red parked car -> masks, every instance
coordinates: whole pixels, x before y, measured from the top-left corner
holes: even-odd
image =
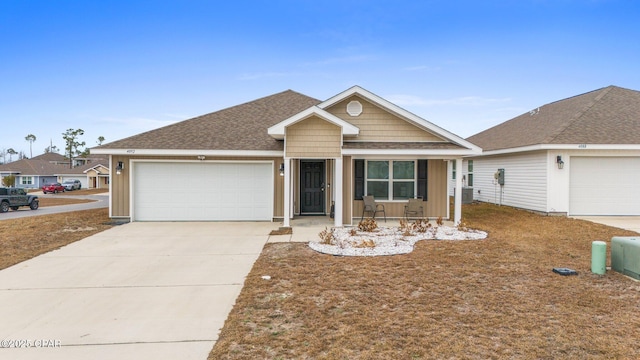
[[[42,190],[44,194],[51,193],[65,192],[65,187],[61,184],[59,183],[53,183],[42,186]]]

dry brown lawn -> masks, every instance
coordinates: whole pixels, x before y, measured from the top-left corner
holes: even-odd
[[[610,245],[611,236],[634,236],[638,234],[569,218],[540,216],[529,212],[487,204],[465,205],[463,212],[466,223],[471,227],[490,232],[488,238],[481,241],[421,241],[412,254],[369,258],[337,257],[316,253],[303,244],[267,244],[246,280],[245,285],[208,359],[570,359],[640,359],[640,283],[612,271],[601,277],[590,272],[591,241],[604,240]],[[577,276],[561,276],[552,272],[552,267],[570,267],[580,272]],[[262,280],[263,275],[270,275],[272,280]]]
[[[69,192],[58,193],[51,196],[39,196],[39,206],[43,207],[74,204],[83,203],[93,202],[96,200],[84,199],[76,199],[67,196],[70,195],[78,196],[83,195],[90,195],[102,193],[109,190],[101,189],[82,189]]]
[[[36,256],[59,248],[63,246],[112,227],[108,214],[108,209],[99,209],[38,216],[0,221],[0,270]]]

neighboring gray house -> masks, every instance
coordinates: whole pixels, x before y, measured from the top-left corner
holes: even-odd
[[[36,159],[24,159],[1,165],[0,166],[0,178],[10,175],[15,175],[16,177],[15,186],[22,188],[41,188],[43,185],[57,182],[58,178],[55,174],[67,169],[67,166],[63,165],[57,165],[46,160]]]
[[[472,186],[474,200],[502,204],[547,213],[556,213],[570,215],[640,215],[640,92],[613,86],[603,88],[542,106],[466,139],[484,149],[482,155],[466,157],[460,169],[456,169],[456,176],[463,176],[468,186]],[[499,169],[504,169],[504,185],[499,184],[495,176]]]

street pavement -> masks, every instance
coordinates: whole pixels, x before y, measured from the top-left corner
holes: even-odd
[[[45,207],[41,207],[36,210],[32,210],[28,207],[21,207],[16,211],[11,210],[6,213],[0,213],[0,221],[4,220],[52,214],[92,209],[103,208],[108,207],[108,201],[109,197],[108,191],[107,193],[91,195],[62,195],[66,198],[88,199],[93,200],[92,202],[76,204],[55,206]],[[35,193],[40,198],[61,196],[55,194],[43,195]]]

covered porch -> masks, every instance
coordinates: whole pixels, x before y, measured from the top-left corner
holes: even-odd
[[[337,158],[316,159],[308,158],[286,158],[280,168],[284,186],[284,211],[283,226],[289,227],[296,223],[304,223],[305,219],[323,219],[337,227],[356,225],[362,217],[364,204],[362,198],[364,194],[372,195],[384,208],[387,220],[396,222],[404,216],[404,211],[409,199],[421,198],[423,203],[424,217],[428,219],[442,218],[459,224],[461,217],[461,193],[455,196],[453,218],[450,220],[449,184],[448,175],[452,162],[461,162],[456,166],[461,166],[462,158],[436,157],[423,155],[419,158],[411,156],[386,157],[374,156],[345,156]],[[461,179],[456,179],[455,192],[462,188]]]

